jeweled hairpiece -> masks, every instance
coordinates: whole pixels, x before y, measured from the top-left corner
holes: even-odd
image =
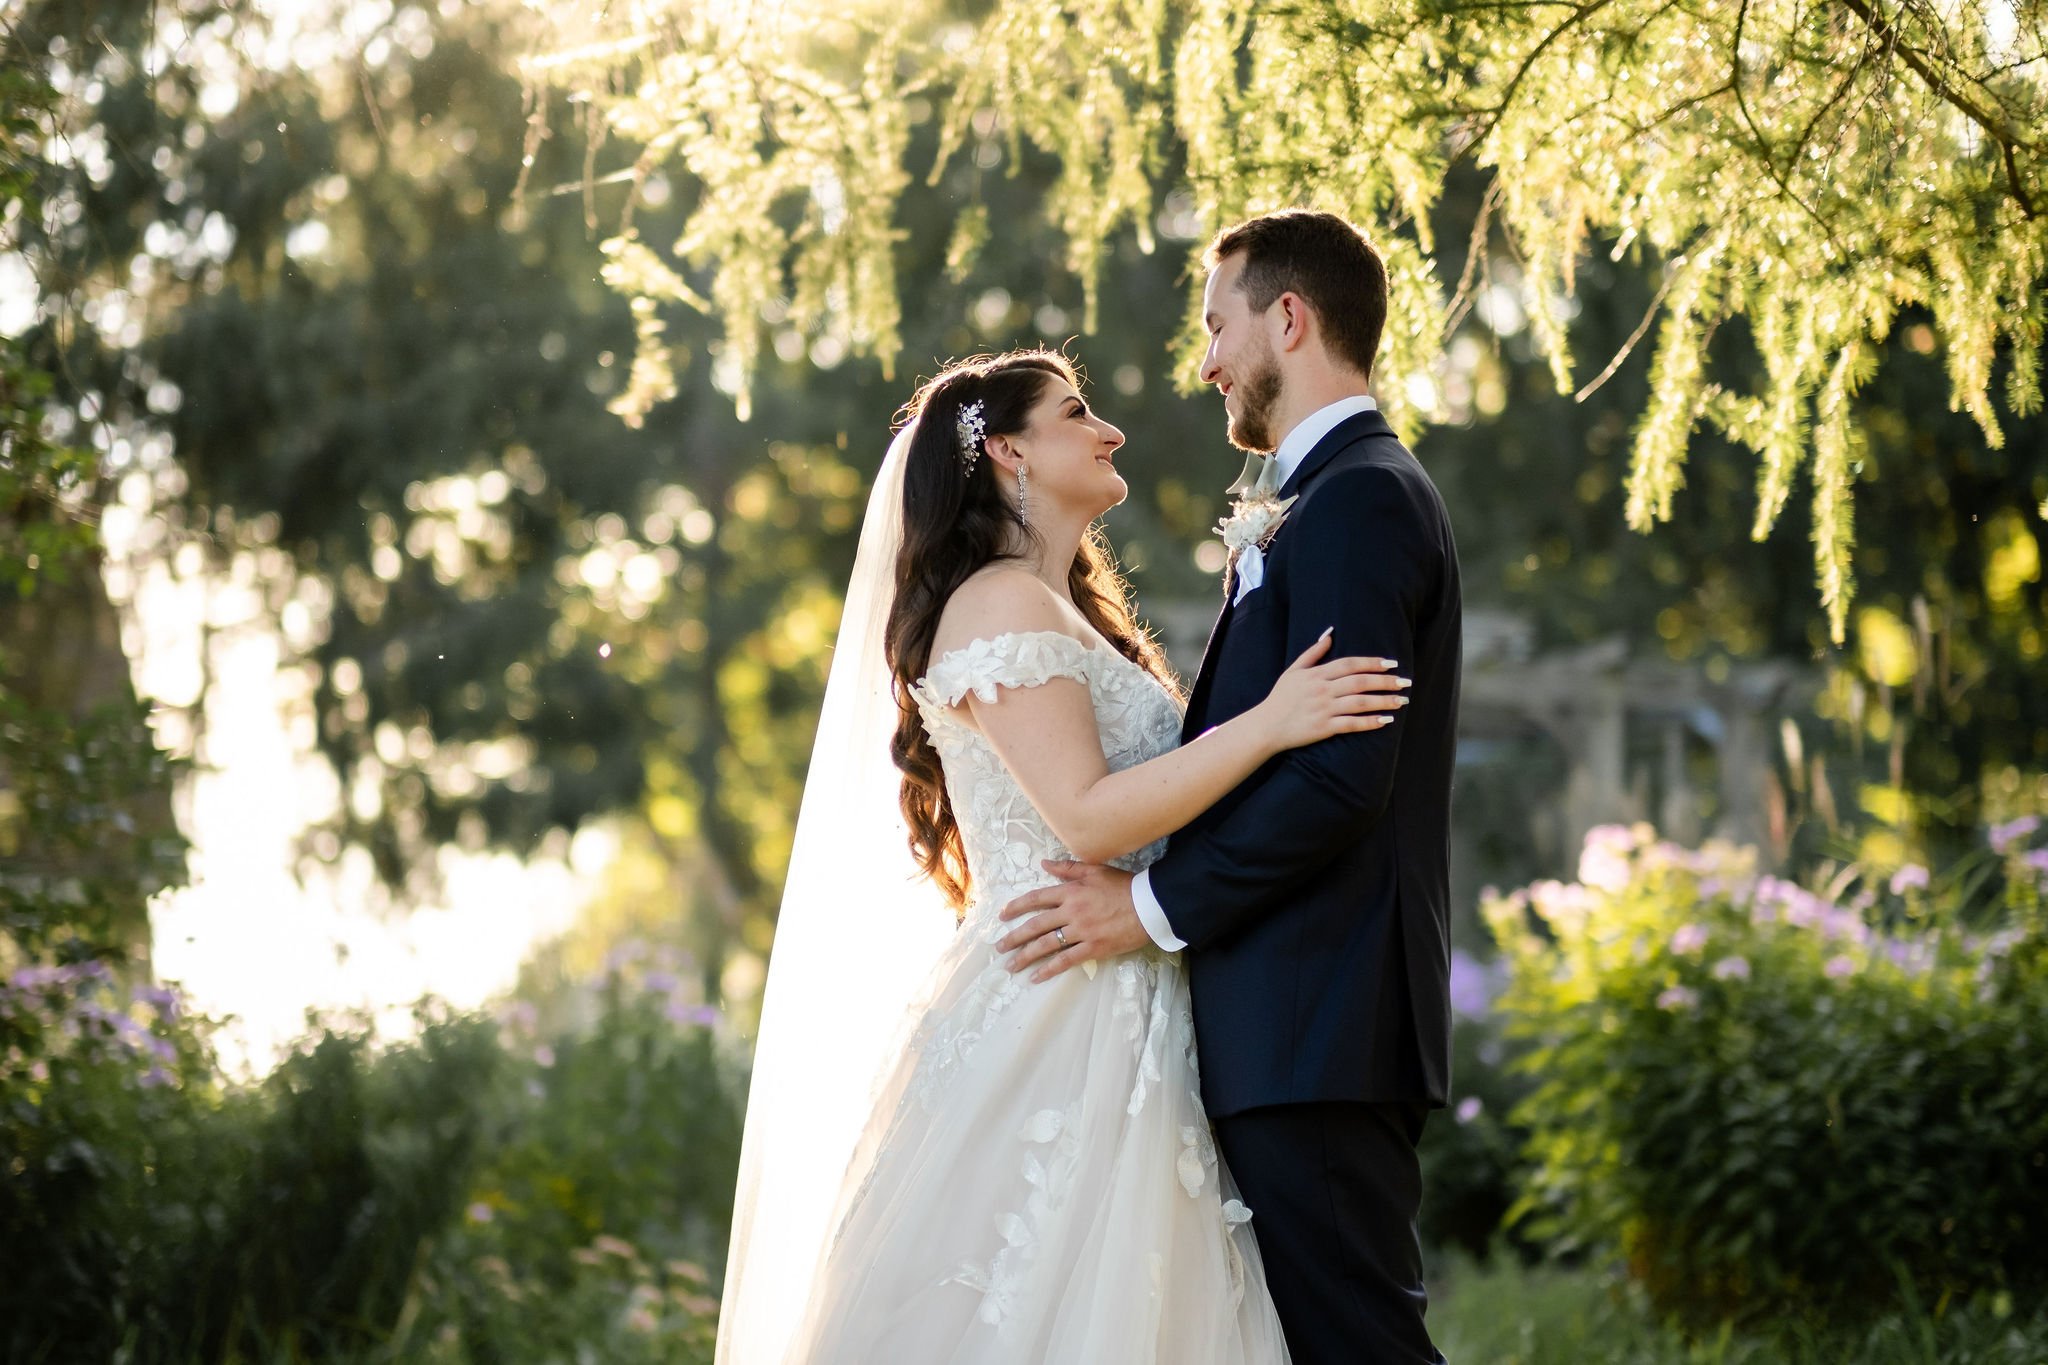
[[[985,401],[977,399],[962,406],[956,421],[956,433],[965,472],[970,475],[981,452],[985,429],[983,413]]]

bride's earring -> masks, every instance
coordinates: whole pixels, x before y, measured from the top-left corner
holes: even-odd
[[[1018,513],[1021,522],[1028,528],[1029,524],[1028,495],[1028,469],[1020,462],[1017,472],[1018,492]]]

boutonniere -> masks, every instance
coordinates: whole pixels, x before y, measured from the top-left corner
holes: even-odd
[[[1251,454],[1239,479],[1225,491],[1235,495],[1230,514],[1217,524],[1215,531],[1234,556],[1253,546],[1264,549],[1278,532],[1298,494],[1283,499],[1277,498],[1278,464],[1273,457]]]

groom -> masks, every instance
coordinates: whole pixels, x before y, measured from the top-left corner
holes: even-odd
[[[1210,338],[1201,376],[1223,393],[1231,442],[1272,462],[1260,483],[1289,505],[1269,541],[1245,547],[1226,574],[1226,604],[1209,640],[1189,702],[1183,735],[1188,740],[1261,702],[1280,673],[1328,627],[1335,628],[1330,654],[1388,657],[1414,683],[1396,724],[1283,753],[1172,838],[1165,857],[1137,877],[1103,866],[1052,865],[1061,883],[1012,901],[1002,918],[1022,921],[999,945],[1037,979],[1154,944],[1186,953],[1206,1108],[1253,1219],[1273,1295],[1296,1365],[1429,1365],[1443,1360],[1428,1337],[1417,1221],[1421,1190],[1416,1148],[1429,1109],[1445,1104],[1449,1086],[1448,825],[1461,655],[1460,577],[1450,526],[1435,486],[1377,411],[1367,389],[1386,313],[1387,275],[1379,255],[1351,224],[1331,214],[1287,210],[1229,228],[1211,244],[1204,308]]]

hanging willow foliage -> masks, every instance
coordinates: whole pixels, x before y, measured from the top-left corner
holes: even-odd
[[[721,380],[743,408],[769,309],[888,363],[897,347],[900,285],[891,266],[898,199],[914,174],[937,175],[974,140],[1003,135],[1056,157],[1060,174],[1044,206],[1090,305],[1111,238],[1129,229],[1146,250],[1159,198],[1183,188],[1209,227],[1290,203],[1329,208],[1367,227],[1388,257],[1395,297],[1377,389],[1397,426],[1410,430],[1430,412],[1445,339],[1489,277],[1488,243],[1507,243],[1533,331],[1561,392],[1590,393],[1651,335],[1652,396],[1636,427],[1626,514],[1638,530],[1670,517],[1693,435],[1705,422],[1758,455],[1758,538],[1774,525],[1803,466],[1815,486],[1813,535],[1821,596],[1839,642],[1851,597],[1852,491],[1860,450],[1851,403],[1901,308],[1924,307],[1945,349],[1954,404],[2001,444],[1995,392],[2014,415],[2039,406],[2048,227],[2048,0],[1488,0],[1311,0],[1269,5],[1236,0],[1001,0],[962,11],[926,0],[643,0],[553,13],[546,56],[532,62],[537,100],[564,90],[642,152],[632,177],[678,172],[696,195],[680,241],[648,245],[626,224],[608,247],[612,282],[636,300],[642,345],[619,410],[632,421],[675,390],[659,309],[678,302],[724,319]],[[1663,272],[1662,289],[1628,345],[1583,382],[1570,347],[1576,264],[1591,250],[1641,254]],[[1463,163],[1491,176],[1463,276],[1447,293],[1436,275],[1430,217],[1448,173]],[[1738,317],[1761,362],[1762,387],[1748,392],[1717,379],[1708,344]],[[945,132],[936,165],[905,164],[913,109],[936,108]],[[963,270],[991,229],[971,206],[961,217],[951,263]],[[1192,296],[1182,381],[1200,347]]]

